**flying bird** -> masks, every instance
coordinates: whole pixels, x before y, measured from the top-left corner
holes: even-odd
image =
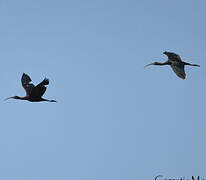
[[[22,85],[26,92],[26,96],[24,97],[15,96],[7,98],[5,100],[13,98],[13,99],[26,100],[32,102],[48,101],[49,102],[57,102],[54,100],[50,100],[42,98],[43,94],[45,93],[46,89],[46,87],[44,86],[49,84],[49,79],[46,78],[40,83],[36,86],[34,84],[30,83],[32,81],[30,77],[27,74],[23,73],[21,80]]]
[[[159,65],[161,66],[166,65],[170,65],[173,70],[176,74],[177,76],[183,79],[187,78],[186,77],[185,71],[184,69],[185,65],[196,66],[200,67],[200,65],[187,63],[187,62],[182,61],[180,56],[177,54],[172,52],[168,52],[166,51],[162,53],[168,56],[168,60],[165,62],[164,63],[156,62],[146,65],[145,67],[152,65]]]

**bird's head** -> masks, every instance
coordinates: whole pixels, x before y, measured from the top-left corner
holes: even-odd
[[[9,97],[4,100],[13,99],[22,99],[18,96],[11,96],[13,97]]]

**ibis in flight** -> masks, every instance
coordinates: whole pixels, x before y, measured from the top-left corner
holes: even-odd
[[[184,69],[185,65],[194,66],[200,67],[200,65],[196,64],[192,64],[182,61],[180,56],[177,54],[172,52],[168,52],[166,51],[162,53],[168,56],[168,60],[167,61],[162,63],[158,62],[156,62],[146,65],[145,67],[152,65],[157,65],[161,66],[166,65],[170,65],[173,70],[176,74],[177,76],[183,79],[187,78],[186,77],[185,71]]]
[[[5,100],[13,98],[12,99],[26,100],[32,102],[48,101],[49,102],[57,102],[54,100],[50,100],[42,98],[42,97],[46,90],[46,88],[45,86],[49,84],[49,79],[46,78],[41,82],[37,85],[35,86],[34,84],[30,83],[32,81],[30,77],[27,74],[23,73],[21,80],[22,85],[26,92],[26,96],[22,97],[17,96],[13,96],[6,99]]]

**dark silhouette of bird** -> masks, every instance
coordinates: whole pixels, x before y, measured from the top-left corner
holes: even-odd
[[[200,67],[200,65],[187,63],[187,62],[182,61],[180,56],[177,54],[172,52],[168,52],[166,51],[162,53],[168,56],[168,60],[165,62],[164,63],[156,62],[146,65],[145,67],[152,65],[159,65],[161,66],[166,65],[170,65],[173,70],[176,74],[177,76],[183,79],[187,78],[186,77],[185,71],[184,69],[185,65],[196,66]]]
[[[45,85],[48,85],[49,83],[49,79],[46,78],[40,83],[36,86],[34,84],[30,83],[32,81],[30,77],[27,74],[23,73],[21,80],[22,85],[26,92],[26,96],[25,97],[21,97],[17,96],[10,97],[6,99],[5,100],[13,98],[13,99],[26,100],[30,101],[31,102],[37,102],[44,101],[53,102],[57,102],[54,100],[50,100],[42,98],[43,94],[45,93],[46,89]]]

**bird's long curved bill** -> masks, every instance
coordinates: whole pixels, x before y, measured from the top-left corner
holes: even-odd
[[[5,99],[3,100],[5,101],[12,98],[13,97],[9,97]]]
[[[154,63],[150,63],[150,64],[144,66],[144,68],[145,68],[151,65],[154,65]]]

